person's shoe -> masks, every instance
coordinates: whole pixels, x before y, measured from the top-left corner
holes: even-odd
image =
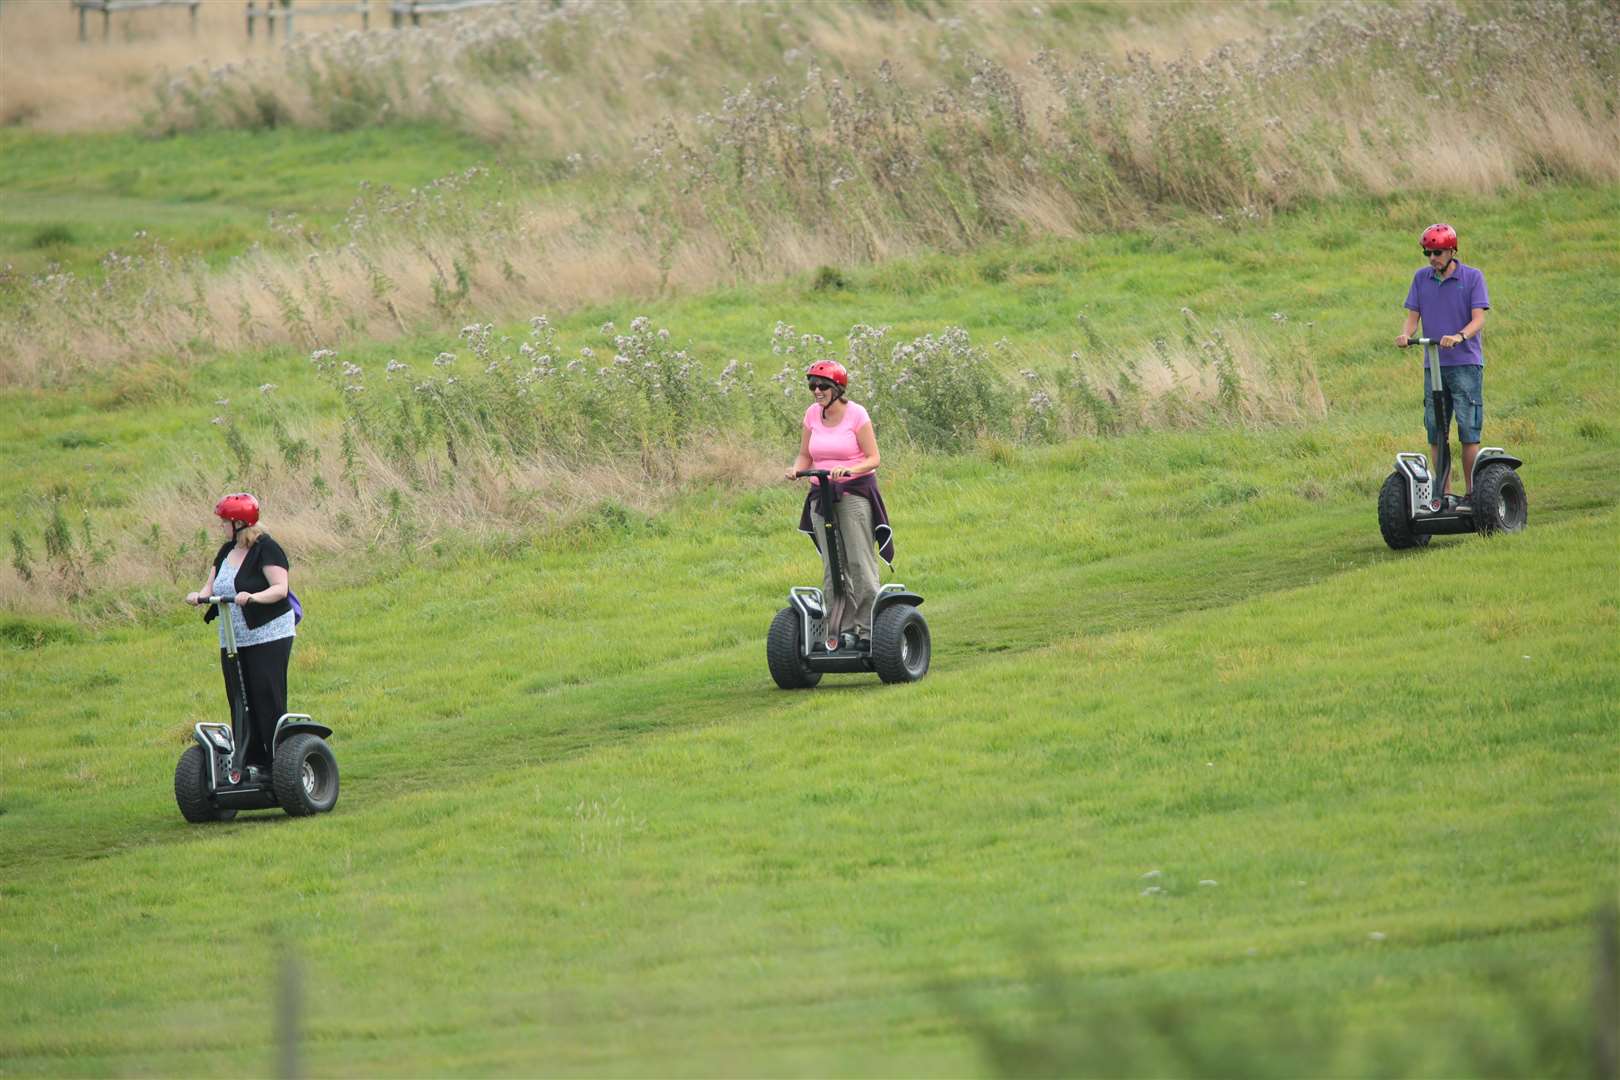
[[[1471,515],[1472,511],[1471,496],[1465,495],[1456,500],[1453,508],[1456,513],[1467,515]]]

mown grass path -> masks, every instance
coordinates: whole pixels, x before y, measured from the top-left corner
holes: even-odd
[[[975,1070],[987,1051],[968,1034],[974,1017],[1036,1031],[1074,1005],[1189,999],[1242,1032],[1266,1009],[1332,1028],[1337,1040],[1295,1061],[1376,1071],[1370,1032],[1394,1040],[1415,1072],[1468,1066],[1467,1032],[1515,1015],[1520,990],[1491,989],[1492,971],[1568,1011],[1579,1008],[1588,910],[1614,884],[1616,639],[1612,509],[1559,507],[1612,476],[1613,454],[1530,474],[1532,529],[1507,541],[1445,540],[1410,558],[1385,552],[1364,493],[1319,501],[1267,496],[1289,471],[1279,435],[1216,439],[1256,461],[1253,496],[1215,507],[1153,468],[1187,448],[1174,438],[1039,452],[1000,469],[972,459],[894,478],[906,498],[906,580],[924,589],[938,647],[935,672],[915,688],[838,678],[809,695],[776,692],[763,669],[762,631],[783,587],[812,566],[807,543],[781,526],[797,502],[789,489],[719,505],[693,496],[650,525],[508,560],[474,559],[322,595],[294,656],[298,700],[336,726],[346,788],[337,814],[305,823],[266,816],[206,830],[181,824],[166,785],[189,723],[221,710],[206,633],[191,622],[12,654],[7,698],[29,703],[9,743],[3,845],[8,1071],[169,1072],[231,1067],[233,1041],[267,1068],[275,948],[296,948],[309,984],[306,1059],[315,1071],[870,1072]],[[1115,494],[1073,499],[1080,465],[1118,477]],[[1082,987],[1041,995],[1045,965]],[[1013,507],[1048,508],[1033,538]],[[1430,1042],[1438,999],[1453,1017]]]

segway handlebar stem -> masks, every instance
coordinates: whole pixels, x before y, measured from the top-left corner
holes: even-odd
[[[835,596],[843,596],[843,561],[834,506],[834,486],[831,480],[831,471],[823,469],[796,470],[795,478],[818,478],[817,499],[823,523],[826,556],[830,569],[830,576]]]
[[[216,595],[202,598],[202,602],[221,608],[220,614],[225,620],[222,627],[223,639],[223,645],[228,655],[235,658],[237,650],[233,621],[223,609],[227,606],[234,604],[235,596]]]

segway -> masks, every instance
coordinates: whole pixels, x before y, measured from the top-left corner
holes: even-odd
[[[185,820],[194,823],[232,820],[238,811],[281,807],[289,816],[305,816],[332,810],[339,795],[339,774],[335,758],[326,741],[333,729],[313,721],[307,714],[286,713],[278,719],[272,739],[273,764],[268,772],[243,763],[251,736],[249,707],[232,617],[222,606],[234,603],[234,597],[211,596],[204,602],[220,607],[226,658],[237,667],[238,695],[231,703],[232,723],[202,722],[194,726],[195,745],[186,748],[176,767],[174,783],[176,801]]]
[[[1515,532],[1523,530],[1527,522],[1527,500],[1524,485],[1517,472],[1523,462],[1500,447],[1482,447],[1477,454],[1469,484],[1468,504],[1454,494],[1444,493],[1445,480],[1450,470],[1449,440],[1452,414],[1450,395],[1443,389],[1438,362],[1438,341],[1427,338],[1412,338],[1424,348],[1425,367],[1429,370],[1434,412],[1442,431],[1437,468],[1431,472],[1425,453],[1397,453],[1394,470],[1386,479],[1379,494],[1378,515],[1382,536],[1391,549],[1402,550],[1426,545],[1432,536],[1445,534]]]
[[[772,677],[782,689],[807,689],[816,686],[824,673],[876,672],[884,683],[915,682],[924,676],[929,668],[931,641],[926,621],[918,609],[924,598],[899,584],[882,585],[873,603],[871,640],[863,641],[848,633],[842,635],[828,621],[829,607],[820,588],[805,586],[792,587],[788,596],[789,605],[776,614],[767,637],[767,660]],[[797,478],[818,478],[818,510],[824,523],[820,543],[827,556],[836,601],[844,596],[842,539],[837,526],[833,486],[829,470],[805,470],[794,473]]]

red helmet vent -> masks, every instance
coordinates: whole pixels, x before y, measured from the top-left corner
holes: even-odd
[[[247,526],[254,526],[259,521],[260,509],[258,501],[251,493],[235,493],[222,496],[215,505],[214,512],[217,516],[225,520],[237,522]]]
[[[824,360],[811,364],[806,373],[806,378],[821,378],[829,380],[846,389],[848,385],[848,374],[843,365],[835,361]]]
[[[1424,230],[1421,237],[1421,247],[1425,249],[1456,250],[1458,246],[1458,236],[1453,227],[1448,224],[1436,223]]]

